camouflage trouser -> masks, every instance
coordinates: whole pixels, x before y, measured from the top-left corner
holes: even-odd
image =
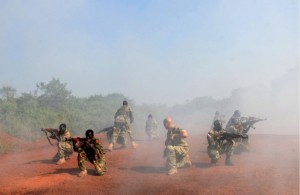
[[[106,133],[107,137],[108,143],[112,143],[113,141],[113,133],[114,129],[110,131],[109,131]]]
[[[81,171],[85,171],[86,169],[86,162],[87,160],[94,165],[96,173],[100,175],[103,175],[107,171],[105,159],[104,155],[101,159],[95,159],[95,158],[91,156],[87,156],[87,154],[83,151],[82,151],[78,153],[78,166]]]
[[[119,131],[120,132],[117,128],[113,128],[113,130],[107,132],[106,136],[107,135],[108,144],[109,143],[113,143],[113,144],[117,143],[122,145],[124,142],[124,140],[122,136],[120,136],[120,135]]]
[[[216,161],[222,157],[220,155],[225,153],[227,158],[230,158],[234,150],[234,142],[232,141],[226,141],[221,144],[221,146],[217,145],[218,146],[212,145],[208,145],[207,150],[207,152],[210,158],[215,162],[218,162]]]
[[[66,142],[58,142],[58,152],[54,155],[53,160],[53,161],[57,161],[62,158],[66,158],[66,159],[70,158],[71,154],[72,156],[73,151],[73,147],[70,143]]]
[[[236,145],[234,150],[235,154],[240,154],[240,153],[245,151],[249,151],[249,142],[248,138],[246,139],[239,138],[235,139],[235,141]]]
[[[151,140],[158,139],[159,138],[158,134],[156,130],[146,130],[146,134],[148,135],[148,139]]]
[[[126,134],[127,132],[130,138],[130,141],[134,141],[134,139],[131,126],[127,124],[121,123],[115,123],[115,128],[113,132],[112,141],[113,144],[118,143],[122,145],[123,146],[125,146],[127,141],[126,136]]]
[[[165,150],[167,159],[166,164],[166,166],[168,170],[175,169],[183,167],[185,167],[190,160],[189,158],[188,151],[188,146],[176,146],[168,145]]]

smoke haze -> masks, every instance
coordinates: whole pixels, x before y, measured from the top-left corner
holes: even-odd
[[[84,97],[96,94],[108,94],[116,92],[132,98],[139,104],[165,104],[169,105],[182,104],[197,97],[207,96],[219,99],[228,98],[231,94],[232,90],[255,85],[262,85],[269,87],[274,79],[283,75],[288,69],[298,66],[298,9],[298,1],[294,0],[285,1],[279,0],[271,1],[232,1],[228,2],[192,1],[188,4],[181,1],[175,1],[171,3],[158,1],[133,1],[125,3],[121,1],[106,2],[68,1],[4,1],[0,2],[0,42],[0,65],[1,69],[0,86],[9,85],[18,89],[18,93],[27,92],[33,88],[36,83],[49,80],[54,77],[66,82],[75,96]]]
[[[207,132],[214,114],[217,109],[229,119],[235,109],[239,109],[243,115],[262,117],[269,120],[257,124],[257,130],[250,133],[260,133],[293,134],[298,133],[299,123],[299,2],[295,0],[255,1],[232,1],[228,2],[192,1],[188,4],[182,1],[167,2],[155,1],[133,1],[125,3],[121,1],[106,2],[76,1],[4,1],[0,2],[0,68],[0,86],[11,86],[17,89],[18,94],[32,90],[36,83],[47,81],[54,77],[66,82],[75,96],[86,97],[96,94],[120,93],[133,99],[136,106],[151,105],[165,105],[164,111],[156,111],[157,120],[161,122],[166,115],[173,116],[177,123],[195,133]],[[145,116],[140,116],[135,129],[144,129]],[[136,108],[138,114],[140,108]]]

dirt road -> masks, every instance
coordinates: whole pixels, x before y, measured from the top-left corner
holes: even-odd
[[[259,135],[250,135],[250,152],[233,156],[234,166],[224,166],[224,156],[215,167],[210,167],[206,149],[207,144],[205,135],[191,135],[188,139],[193,167],[180,169],[177,174],[170,176],[166,175],[164,167],[165,161],[162,157],[162,152],[164,148],[164,140],[154,141],[138,141],[139,145],[137,149],[114,150],[113,152],[107,152],[106,156],[108,171],[104,176],[95,176],[92,164],[88,164],[88,175],[84,177],[76,177],[79,171],[77,167],[76,152],[66,164],[58,165],[54,164],[51,160],[56,151],[56,147],[50,146],[46,139],[33,143],[29,143],[19,152],[4,154],[0,155],[1,162],[0,173],[0,194],[116,194],[207,194],[286,194],[299,195],[299,136]],[[103,142],[104,148],[108,148],[104,135],[99,136]]]

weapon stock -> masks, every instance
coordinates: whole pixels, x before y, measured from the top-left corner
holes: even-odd
[[[98,133],[102,133],[107,132],[113,129],[114,127],[115,126],[111,126],[106,128],[105,128],[97,132]]]

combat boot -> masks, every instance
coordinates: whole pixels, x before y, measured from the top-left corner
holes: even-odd
[[[177,169],[170,169],[167,173],[167,175],[173,175],[177,173]]]
[[[132,146],[133,148],[137,148],[138,147],[138,143],[137,145],[133,140],[132,142]]]
[[[87,170],[85,170],[81,171],[78,175],[80,177],[86,176],[87,174]]]
[[[186,166],[187,167],[189,168],[192,167],[192,163],[189,157],[189,155],[187,155],[186,158],[186,164],[185,162]]]
[[[95,168],[95,171],[96,175],[103,175],[104,174],[102,170],[102,166],[101,165],[96,163],[96,162],[95,160],[93,164]]]
[[[234,165],[230,158],[231,157],[226,157],[225,164],[228,166],[233,166]]]
[[[210,164],[212,166],[216,166],[217,160],[217,159],[212,158]]]
[[[110,143],[108,147],[108,150],[111,151],[113,150],[113,143]]]
[[[63,158],[59,159],[56,163],[58,165],[62,164],[66,162],[65,158]]]

